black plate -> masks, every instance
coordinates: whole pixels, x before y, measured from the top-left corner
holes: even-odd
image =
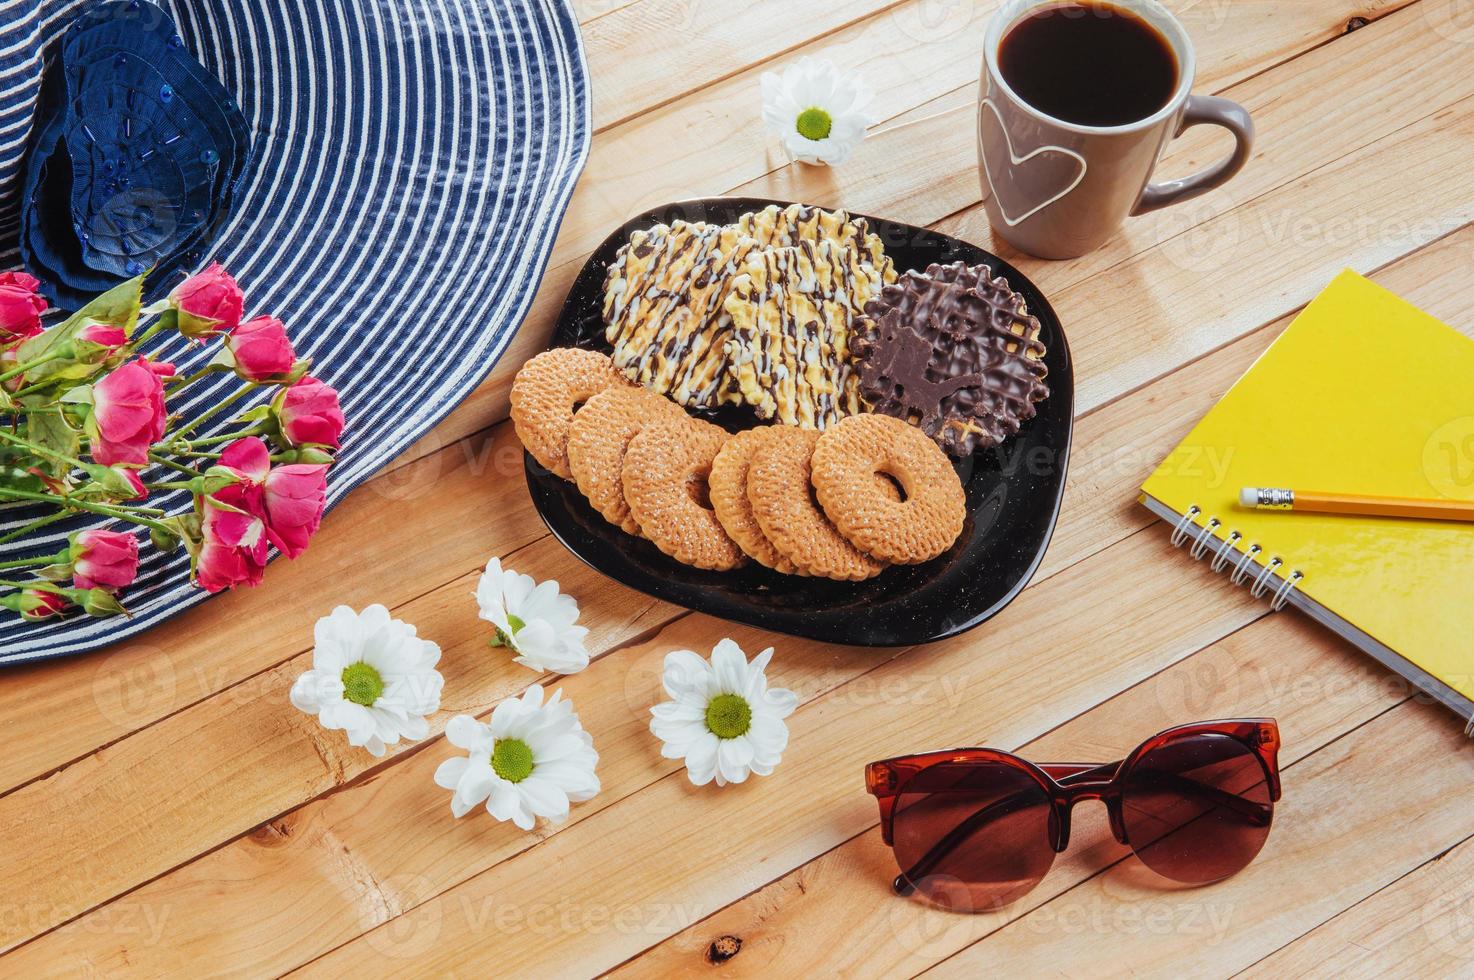
[[[1038,289],[1011,265],[973,245],[926,229],[867,217],[900,272],[956,261],[989,264],[1025,297],[1029,311],[1040,320],[1051,394],[1013,440],[956,464],[967,493],[969,517],[958,543],[946,554],[923,565],[893,566],[867,582],[851,583],[782,575],[753,564],[735,572],[710,572],[683,566],[646,542],[607,524],[576,489],[526,456],[526,477],[536,508],[555,537],[591,567],[648,595],[705,613],[791,635],[859,646],[902,646],[939,640],[974,628],[999,612],[1022,590],[1039,565],[1054,528],[1064,488],[1073,420],[1073,373],[1067,341],[1055,313]],[[668,205],[644,214],[613,233],[594,253],[569,291],[552,344],[608,351],[601,314],[602,290],[607,267],[633,230],[679,219],[725,224],[775,202],[748,198],[716,198]],[[733,431],[759,424],[750,410],[729,408],[703,415]]]

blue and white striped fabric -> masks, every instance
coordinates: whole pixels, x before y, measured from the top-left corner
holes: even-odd
[[[236,276],[247,293],[247,315],[270,312],[285,320],[300,355],[314,358],[314,372],[341,392],[349,429],[328,486],[332,505],[437,423],[486,376],[527,312],[588,149],[592,130],[587,75],[576,18],[564,0],[160,0],[177,21],[187,48],[234,92],[252,126],[256,157],[234,211],[204,261],[217,258]],[[0,0],[0,269],[16,266],[17,174],[47,46],[86,3],[75,0]],[[80,652],[130,636],[205,598],[187,582],[188,560],[182,551],[165,557],[147,546],[143,576],[123,597],[134,617],[30,624],[0,612],[0,665]],[[51,527],[22,543],[0,546],[0,560],[59,549],[80,521]],[[193,415],[239,384],[227,375],[193,386],[169,408]],[[158,349],[185,373],[205,363],[216,351],[171,338]],[[0,508],[0,533],[24,524],[26,511]],[[186,494],[150,500],[176,513],[189,507]]]

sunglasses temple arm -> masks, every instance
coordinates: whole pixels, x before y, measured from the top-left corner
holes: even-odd
[[[908,869],[903,869],[902,876],[894,883],[897,891],[909,890],[909,883],[925,877],[957,847],[969,838],[978,828],[1028,795],[1020,792],[995,801],[971,814],[951,830]]]
[[[1251,821],[1257,826],[1267,826],[1271,820],[1272,806],[1248,800],[1239,795],[1202,783],[1180,774],[1155,770],[1145,770],[1136,776],[1145,775],[1162,788],[1174,791],[1184,796],[1196,797],[1233,812]]]

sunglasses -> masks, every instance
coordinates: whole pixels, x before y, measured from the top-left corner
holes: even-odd
[[[892,848],[901,872],[892,886],[899,895],[914,895],[951,910],[981,912],[1004,907],[1033,889],[1068,845],[1072,807],[1085,799],[1104,802],[1113,836],[1156,873],[1180,883],[1202,884],[1232,875],[1250,863],[1264,845],[1281,792],[1277,760],[1280,733],[1273,718],[1202,722],[1169,729],[1146,741],[1122,761],[1104,764],[1033,764],[1008,752],[982,748],[945,750],[870,763],[866,769],[867,790],[878,798],[883,841]]]

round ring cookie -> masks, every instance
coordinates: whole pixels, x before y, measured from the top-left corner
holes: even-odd
[[[710,423],[689,417],[648,422],[630,441],[622,469],[623,492],[630,512],[641,532],[663,552],[686,565],[717,571],[732,570],[745,562],[744,553],[728,535],[708,503],[708,482],[713,462],[729,438],[724,429]]]
[[[569,429],[577,406],[609,387],[629,385],[605,354],[578,348],[560,348],[542,352],[525,363],[515,376],[510,395],[511,415],[516,433],[524,446],[541,465],[565,480],[573,479],[566,452]]]
[[[748,496],[758,525],[777,550],[807,574],[833,579],[859,581],[876,576],[887,566],[855,548],[825,516],[814,496],[810,481],[810,459],[820,433],[788,426],[770,426],[759,430],[748,475]]]
[[[748,474],[761,429],[752,429],[736,434],[728,439],[713,462],[708,480],[710,497],[714,513],[727,533],[747,555],[763,565],[785,574],[797,574],[799,570],[791,561],[781,555],[759,527],[747,494]]]
[[[683,410],[662,396],[644,388],[633,386],[609,387],[590,398],[574,416],[568,433],[567,454],[569,468],[578,487],[594,508],[611,523],[631,534],[639,535],[639,526],[631,516],[623,492],[621,477],[624,457],[631,439],[649,422],[667,418],[688,419]]]
[[[960,536],[966,516],[965,491],[944,452],[918,428],[891,416],[871,414],[845,418],[818,437],[812,459],[812,482],[825,514],[845,537],[865,553],[888,562],[911,564],[927,561],[945,552]],[[877,478],[889,476],[902,486],[903,500],[876,491]]]

